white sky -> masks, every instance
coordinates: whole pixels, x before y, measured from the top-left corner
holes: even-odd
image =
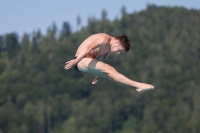
[[[100,1],[92,0],[0,0],[0,36],[8,33],[15,32],[21,36],[25,33],[31,34],[34,30],[41,29],[42,34],[46,34],[47,29],[53,22],[57,25],[59,30],[62,26],[63,22],[69,22],[71,26],[73,31],[76,30],[76,20],[78,15],[80,16],[82,21],[81,25],[86,27],[87,23],[87,19],[93,15],[96,19],[100,19],[101,13],[104,8],[107,11],[109,20],[112,20],[117,17],[120,17],[120,11],[123,5],[128,13],[132,13],[136,11],[140,11],[146,9],[147,4],[154,4],[158,6],[180,6],[185,7],[189,9],[196,9],[200,10],[200,0],[136,0],[98,0]]]

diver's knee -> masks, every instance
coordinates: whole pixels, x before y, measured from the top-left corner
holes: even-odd
[[[107,64],[105,64],[103,68],[106,73],[107,73],[111,72],[116,71],[115,68]]]
[[[106,64],[104,68],[104,71],[107,77],[113,77],[114,76],[116,72],[115,68],[111,66]]]

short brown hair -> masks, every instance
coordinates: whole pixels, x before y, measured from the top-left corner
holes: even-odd
[[[128,51],[130,48],[130,42],[129,38],[125,35],[120,35],[122,36],[117,36],[116,39],[118,39],[120,41],[126,52],[128,52]]]

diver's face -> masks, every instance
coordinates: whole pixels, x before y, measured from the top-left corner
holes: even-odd
[[[115,41],[117,42],[112,46],[112,52],[116,54],[120,54],[120,53],[125,51],[125,50],[119,41]]]

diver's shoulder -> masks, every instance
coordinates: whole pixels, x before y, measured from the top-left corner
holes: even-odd
[[[111,36],[106,33],[97,33],[90,36],[100,36],[109,37]]]
[[[110,40],[111,38],[111,36],[105,33],[96,33],[98,34],[94,34],[89,37],[89,39],[94,40],[100,40],[104,42],[106,41],[106,42]]]

